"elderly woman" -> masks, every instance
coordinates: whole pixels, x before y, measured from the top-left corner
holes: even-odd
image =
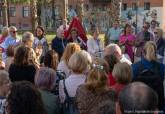
[[[47,114],[59,114],[60,109],[59,106],[59,101],[58,97],[51,93],[52,88],[53,89],[56,76],[55,78],[55,73],[56,75],[55,71],[53,69],[46,67],[42,67],[44,68],[40,68],[40,69],[35,77],[35,84],[38,88],[41,94],[42,99],[44,104],[44,106],[47,112]]]
[[[51,48],[57,52],[59,57],[59,61],[60,60],[63,54],[65,48],[67,44],[67,41],[64,37],[64,31],[59,28],[57,30],[57,34],[55,38],[53,39],[51,44]]]
[[[5,39],[8,35],[9,30],[8,27],[3,27],[2,29],[2,33],[0,37],[0,44],[4,42]]]
[[[115,103],[116,97],[114,91],[110,90],[107,85],[107,78],[108,68],[108,64],[105,60],[97,58],[98,59],[95,59],[91,69],[88,74],[86,82],[78,87],[76,94],[76,100],[77,106],[79,110],[80,114],[99,114],[96,110],[100,109],[99,112],[101,109],[105,112],[107,112],[107,114],[115,114]],[[105,110],[105,107],[109,107],[109,109]],[[109,103],[108,105],[108,101],[110,103],[111,101],[111,106]]]

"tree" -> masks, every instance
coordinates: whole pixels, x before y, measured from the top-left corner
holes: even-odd
[[[6,0],[2,0],[2,5],[1,3],[2,7],[2,12],[3,22],[3,26],[8,26],[8,20],[7,7],[7,1]]]

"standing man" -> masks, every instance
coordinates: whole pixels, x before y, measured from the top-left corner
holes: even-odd
[[[2,60],[5,61],[6,59],[6,50],[10,45],[17,46],[19,43],[19,39],[17,39],[18,35],[17,37],[17,28],[14,26],[10,26],[9,29],[9,34],[7,38],[5,40],[1,45],[1,46],[3,49],[4,50],[2,54]]]
[[[146,42],[149,41],[153,41],[154,39],[153,35],[150,31],[149,33],[150,23],[146,22],[145,22],[143,26],[143,27],[142,31],[137,34],[135,41],[135,48],[136,46],[135,51],[135,62],[140,61],[142,56],[143,56],[143,48]]]
[[[107,39],[108,40],[106,44],[108,45],[109,43],[115,43],[118,44],[119,41],[119,37],[120,37],[122,31],[121,28],[119,27],[119,22],[118,21],[116,21],[113,23],[113,27],[109,29],[107,33]],[[108,43],[108,44],[107,43]]]

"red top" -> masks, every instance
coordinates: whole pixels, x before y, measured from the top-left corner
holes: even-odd
[[[118,96],[120,92],[120,91],[127,85],[123,84],[116,83],[115,85],[111,87],[116,93],[117,95]]]
[[[4,42],[5,38],[6,37],[0,36],[0,44]]]
[[[108,86],[110,86],[110,87],[116,84],[116,82],[113,76],[112,77],[112,73],[109,73],[108,76]]]

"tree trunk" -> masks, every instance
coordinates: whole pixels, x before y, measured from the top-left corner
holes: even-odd
[[[7,21],[8,25],[9,27],[10,25],[10,19],[9,8],[10,8],[9,4],[9,0],[6,0],[7,4],[7,15],[8,23]]]
[[[108,26],[112,27],[113,23],[118,20],[119,20],[120,12],[120,1],[122,0],[111,0],[111,9],[109,13],[109,14],[111,17],[112,18],[108,21],[110,21],[110,25]]]
[[[30,7],[31,11],[31,17],[32,29],[33,34],[35,31],[36,26],[37,28],[37,13],[36,2],[38,1],[34,0],[32,0],[30,1],[30,5],[31,9]]]
[[[7,1],[5,0],[2,2],[4,3],[2,7],[2,12],[3,22],[3,26],[8,26],[8,16],[7,9],[8,11],[7,5]]]

